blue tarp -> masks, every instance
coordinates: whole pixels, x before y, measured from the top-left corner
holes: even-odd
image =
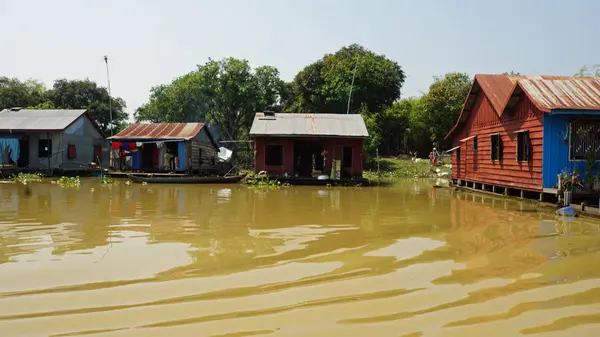
[[[0,138],[0,164],[4,164],[2,162],[3,158],[2,154],[4,150],[8,147],[9,148],[10,158],[12,161],[16,163],[19,157],[20,153],[20,147],[18,138]]]
[[[140,152],[138,151],[130,153],[132,154],[132,169],[135,170],[140,170],[141,168]]]
[[[186,168],[186,160],[187,156],[186,152],[187,146],[186,142],[179,142],[178,145],[178,155],[179,165],[177,169],[181,171],[185,170]]]

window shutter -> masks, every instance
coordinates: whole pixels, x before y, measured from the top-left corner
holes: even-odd
[[[498,160],[503,160],[503,141],[501,136],[498,136]]]

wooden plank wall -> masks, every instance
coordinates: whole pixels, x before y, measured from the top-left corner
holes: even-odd
[[[190,167],[193,170],[198,170],[211,169],[215,168],[217,152],[212,143],[206,141],[202,141],[197,139],[192,139],[189,146],[188,151],[190,151],[191,164]]]
[[[480,92],[465,124],[453,141],[454,146],[461,145],[460,156],[460,163],[457,163],[456,153],[452,156],[453,168],[452,178],[486,184],[525,190],[541,191],[543,187],[542,178],[543,113],[538,110],[527,97],[523,95],[513,112],[506,112],[499,118],[491,104],[483,92]],[[517,131],[528,130],[531,141],[530,161],[526,162],[517,162]],[[499,132],[503,145],[503,151],[501,159],[496,161],[491,161],[491,135]],[[473,139],[461,143],[458,141],[471,136],[478,136],[478,152],[472,150]]]

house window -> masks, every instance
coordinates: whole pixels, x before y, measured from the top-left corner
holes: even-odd
[[[283,146],[281,145],[267,145],[266,147],[265,160],[265,165],[270,166],[282,166],[283,164]]]
[[[502,142],[501,138],[499,134],[495,134],[491,135],[491,160],[493,161],[502,159]]]
[[[473,139],[473,141],[472,148],[473,152],[477,152],[478,148],[478,139],[476,135]]]
[[[523,131],[517,133],[517,161],[529,161],[530,157],[530,147],[531,149],[530,142],[529,131]]]
[[[50,156],[52,152],[52,140],[50,139],[42,139],[38,140],[38,157],[42,158],[43,157],[50,157]]]
[[[456,159],[459,164],[460,161],[460,157],[461,151],[460,147],[456,149]]]
[[[570,144],[570,160],[585,160],[587,158],[592,157],[600,159],[600,121],[585,119],[571,121]]]

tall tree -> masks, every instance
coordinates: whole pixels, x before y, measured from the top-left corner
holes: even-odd
[[[86,109],[92,116],[98,124],[102,131],[109,134],[111,127],[115,133],[123,127],[128,117],[127,113],[124,111],[126,104],[122,98],[116,97],[110,97],[106,88],[98,86],[96,83],[88,79],[82,80],[75,80],[59,79],[54,82],[53,88],[47,92],[47,98],[55,108],[66,109]],[[112,105],[112,125],[111,123],[109,107],[109,97]]]
[[[0,77],[0,110],[13,107],[20,107],[24,108],[37,105],[44,101],[46,89],[43,83],[35,80],[31,80],[21,81],[16,78]]]
[[[321,59],[309,65],[297,74],[293,82],[295,101],[289,109],[294,112],[313,112],[346,113],[349,96],[352,87],[352,97],[350,107],[351,113],[356,113],[364,103],[370,112],[380,111],[389,106],[400,97],[400,91],[405,79],[405,74],[398,64],[382,55],[378,55],[359,45],[355,44],[342,48],[333,54],[327,54]],[[354,76],[354,85],[351,84]]]
[[[467,74],[463,73],[452,72],[447,74],[443,77],[435,77],[435,81],[430,87],[428,93],[421,97],[422,121],[427,127],[430,134],[431,141],[442,142],[442,145],[449,145],[442,141],[456,121],[459,115],[468,93],[471,83],[471,79]]]
[[[176,79],[169,84],[152,88],[149,101],[136,110],[135,120],[161,122],[208,121],[217,125],[225,138],[232,140],[246,137],[255,113],[260,111],[271,110],[281,111],[284,100],[289,102],[289,87],[279,77],[279,72],[276,68],[269,66],[258,67],[253,70],[249,65],[248,61],[232,58],[227,58],[219,61],[209,60],[205,65],[200,65],[193,71]]]
[[[513,71],[509,71],[511,72],[504,72],[501,74],[506,75],[516,76],[521,75],[521,73]]]

